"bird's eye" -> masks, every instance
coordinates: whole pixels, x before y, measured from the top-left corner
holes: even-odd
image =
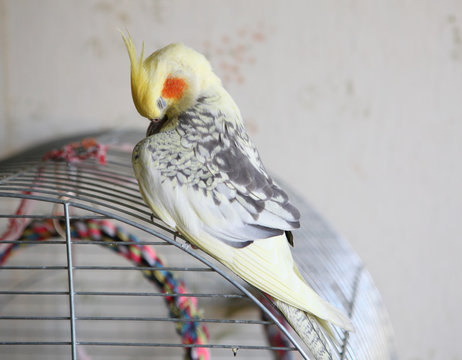
[[[161,110],[162,110],[166,107],[166,103],[164,99],[162,98],[164,97],[159,97],[157,101],[157,107]]]

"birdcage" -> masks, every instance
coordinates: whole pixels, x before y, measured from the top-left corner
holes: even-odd
[[[0,162],[0,311],[0,352],[2,359],[176,359],[229,359],[311,359],[309,351],[274,308],[271,300],[242,281],[208,255],[192,247],[170,228],[154,217],[142,200],[131,167],[131,150],[144,134],[128,131],[112,131],[58,140],[29,150]],[[379,294],[361,261],[346,242],[302,199],[285,186],[293,202],[302,213],[301,229],[295,232],[295,261],[311,286],[325,299],[348,314],[355,326],[355,333],[346,333],[335,327],[336,343],[332,343],[335,359],[395,359],[392,330]]]

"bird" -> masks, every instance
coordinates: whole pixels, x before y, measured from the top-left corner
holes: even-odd
[[[269,295],[310,349],[316,359],[333,359],[325,338],[318,339],[310,324],[317,323],[325,330],[329,337],[333,337],[329,322],[348,331],[353,331],[352,321],[339,310],[320,297],[307,283],[297,268],[289,248],[293,245],[293,233],[300,225],[300,213],[291,203],[286,193],[267,172],[256,148],[246,130],[241,112],[204,55],[181,43],[173,43],[157,50],[145,58],[143,45],[139,56],[130,35],[121,34],[129,56],[132,99],[139,114],[149,120],[146,136],[133,149],[132,164],[142,197],[155,215],[182,236],[193,246],[201,249],[217,260],[245,281]]]

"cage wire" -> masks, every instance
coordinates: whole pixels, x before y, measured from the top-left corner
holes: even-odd
[[[0,352],[2,359],[153,359],[229,359],[311,359],[310,353],[264,295],[246,284],[208,255],[190,246],[170,228],[154,217],[141,198],[131,165],[131,149],[144,135],[134,131],[110,131],[82,136],[60,139],[34,148],[0,162],[0,301]],[[380,296],[362,262],[345,241],[300,197],[284,185],[290,197],[301,213],[301,229],[294,232],[295,242],[294,258],[305,278],[322,297],[349,315],[355,327],[355,333],[346,333],[335,327],[335,359],[396,359],[392,328]]]

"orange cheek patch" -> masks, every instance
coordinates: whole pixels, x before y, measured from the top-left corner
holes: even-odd
[[[167,78],[164,83],[161,95],[162,95],[162,97],[171,99],[172,98],[177,100],[181,98],[185,89],[187,85],[184,79],[178,78]]]

